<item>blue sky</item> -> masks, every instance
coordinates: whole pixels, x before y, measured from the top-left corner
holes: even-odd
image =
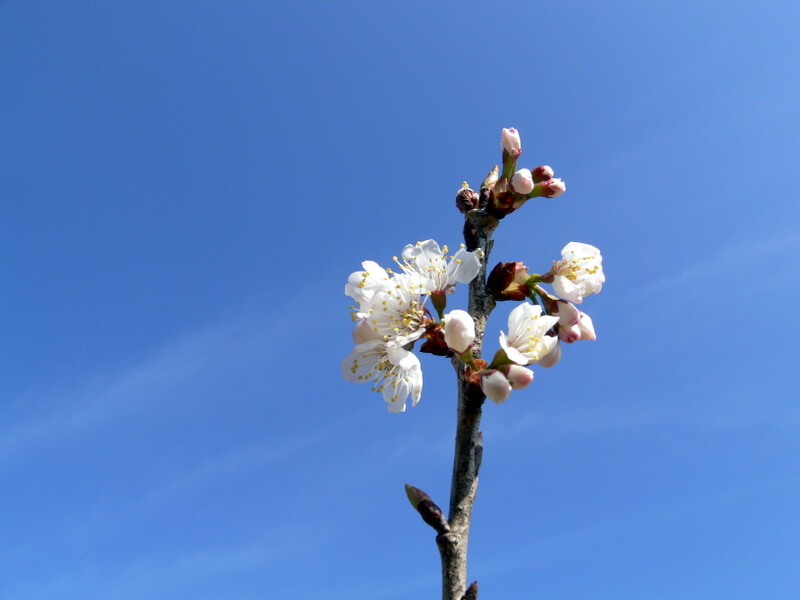
[[[558,200],[532,202],[502,222],[492,258],[546,267],[568,240],[592,243],[603,250],[607,284],[583,305],[594,319],[598,342],[571,345],[557,368],[538,370],[534,385],[484,412],[485,455],[470,547],[470,579],[479,579],[482,598],[795,599],[800,595],[800,421],[796,297],[800,289],[798,5],[788,2],[449,3],[0,2],[0,274],[0,599],[393,599],[438,596],[440,567],[432,534],[407,505],[402,484],[410,481],[446,504],[455,424],[453,375],[445,361],[423,355],[425,386],[419,407],[390,416],[377,394],[340,380],[339,363],[352,347],[344,280],[365,258],[387,263],[407,243],[430,238],[457,245],[462,221],[452,202],[462,180],[477,184],[498,159],[501,127],[519,128],[529,166],[550,163],[569,188]],[[503,305],[488,324],[487,351],[492,352],[509,307]]]

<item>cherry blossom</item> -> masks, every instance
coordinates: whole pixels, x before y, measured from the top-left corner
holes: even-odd
[[[499,339],[501,347],[505,350],[507,357],[513,362],[523,366],[535,363],[550,352],[557,341],[555,337],[544,335],[559,321],[558,317],[543,315],[541,307],[526,302],[521,304],[511,311],[508,321],[509,332],[507,337],[502,331]]]
[[[450,293],[455,290],[456,283],[469,283],[477,274],[481,266],[482,251],[478,250],[469,252],[462,247],[451,257],[446,256],[449,251],[447,246],[440,248],[435,240],[430,239],[425,241],[407,245],[402,251],[401,260],[395,259],[398,264],[406,274],[416,274],[426,280],[425,291],[431,293]]]
[[[372,390],[381,393],[387,403],[389,412],[395,413],[405,411],[408,395],[412,397],[412,407],[417,404],[421,396],[423,380],[420,362],[416,355],[391,343],[378,340],[373,340],[357,345],[342,362],[341,369],[344,379],[356,383],[373,382]]]
[[[592,245],[576,242],[570,242],[561,251],[562,259],[554,262],[552,271],[554,275],[553,288],[558,295],[574,303],[582,303],[585,296],[600,292],[605,279],[602,267],[602,257],[599,250]]]

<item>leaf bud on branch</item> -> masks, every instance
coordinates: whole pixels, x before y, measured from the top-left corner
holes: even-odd
[[[440,534],[446,533],[450,531],[450,527],[439,506],[435,504],[426,492],[407,483],[405,486],[407,497],[414,508],[420,515],[425,523],[429,525]]]

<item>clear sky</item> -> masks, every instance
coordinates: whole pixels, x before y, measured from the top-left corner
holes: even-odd
[[[389,415],[379,395],[341,380],[339,363],[352,346],[344,280],[366,258],[386,264],[407,243],[430,238],[457,246],[462,222],[452,200],[463,179],[477,185],[498,158],[501,127],[519,128],[528,166],[550,163],[569,188],[560,199],[532,202],[503,222],[492,258],[546,268],[568,240],[592,243],[603,251],[607,284],[583,305],[593,317],[599,340],[571,345],[560,363],[501,406],[487,405],[483,422],[485,454],[470,546],[470,578],[480,581],[481,598],[796,600],[800,595],[800,388],[797,296],[800,291],[800,30],[797,2],[148,2],[46,2],[5,0],[0,6],[0,600],[224,600],[275,599],[392,600],[439,597],[439,562],[432,532],[407,505],[402,484],[412,482],[446,505],[455,421],[454,377],[447,362],[425,354],[423,400],[403,415]],[[492,353],[509,307],[503,305],[490,322],[486,351]]]

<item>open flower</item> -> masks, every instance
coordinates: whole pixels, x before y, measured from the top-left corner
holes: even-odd
[[[508,358],[515,363],[526,366],[537,362],[543,357],[549,353],[557,342],[557,338],[545,335],[558,321],[558,317],[543,315],[541,307],[525,302],[511,311],[508,321],[509,335],[501,332],[499,340],[501,346],[505,351]]]
[[[416,405],[420,399],[423,381],[420,361],[414,354],[396,345],[378,340],[374,340],[357,345],[354,349],[342,362],[341,369],[344,379],[356,383],[373,382],[373,391],[380,392],[387,403],[389,412],[405,412],[407,396],[412,396],[412,406]]]
[[[554,274],[553,289],[561,297],[578,304],[582,303],[584,296],[599,293],[605,280],[602,268],[602,257],[599,250],[595,247],[584,243],[570,242],[561,251],[562,259],[554,262],[552,273]]]
[[[468,252],[462,247],[452,257],[447,257],[448,246],[441,248],[433,239],[406,246],[402,251],[401,260],[394,258],[406,274],[415,274],[425,279],[425,291],[431,293],[451,293],[455,288],[456,283],[469,283],[477,274],[481,266],[482,251],[478,250]]]
[[[379,287],[373,294],[366,313],[366,320],[370,327],[377,336],[384,341],[394,341],[399,347],[415,340],[424,334],[427,321],[424,308],[424,284],[419,276],[405,274],[397,274]]]

